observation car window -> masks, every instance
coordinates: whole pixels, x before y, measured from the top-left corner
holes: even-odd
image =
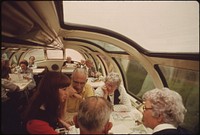
[[[21,53],[15,53],[13,59],[12,57],[11,66],[14,65],[18,65],[18,63],[20,59],[21,55],[25,52]]]
[[[199,71],[195,71],[183,69],[172,67],[165,66],[159,65],[159,66],[165,77],[168,84],[169,88],[178,92],[182,96],[183,100],[183,102],[187,110],[187,113],[186,113],[183,126],[192,132],[196,133],[199,131],[194,131],[199,129],[199,87]]]
[[[108,60],[108,58],[102,55],[99,55],[99,56],[105,63],[106,68],[108,72],[108,73],[114,71],[114,68],[112,67],[114,67],[112,63]]]
[[[14,52],[10,51],[7,51],[6,53],[9,59],[11,57]]]
[[[25,55],[24,59],[29,60],[30,55],[31,56],[34,56],[35,57],[35,61],[40,61],[45,59],[44,50],[42,49],[34,49],[30,51]]]
[[[120,66],[118,67],[121,67],[124,75],[127,87],[127,89],[128,93],[139,98],[141,98],[143,94],[147,91],[155,88],[154,84],[152,79],[147,72],[143,67],[141,64],[134,60],[129,60],[120,58],[116,58],[117,61]]]
[[[47,50],[47,58],[50,59],[63,59],[63,51],[61,50],[49,50],[51,49]]]
[[[73,49],[65,49],[65,55],[64,59],[66,59],[67,56],[70,56],[71,57],[73,61],[77,61],[80,62],[81,60],[85,60],[85,58],[77,51]]]
[[[124,50],[118,47],[113,45],[106,42],[95,40],[88,40],[95,43],[103,48],[107,51],[114,52],[126,52]]]

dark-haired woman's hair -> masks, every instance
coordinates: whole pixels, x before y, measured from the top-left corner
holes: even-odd
[[[28,66],[28,61],[27,60],[24,60],[20,61],[19,65],[24,64],[27,66]]]
[[[60,102],[59,97],[59,92],[58,94],[59,88],[61,88],[68,87],[70,84],[70,80],[67,76],[60,72],[47,72],[43,78],[41,80],[38,86],[38,88],[36,92],[34,94],[31,100],[30,99],[30,104],[25,112],[25,121],[32,119],[34,119],[38,114],[38,112],[41,106],[44,105],[47,117],[51,119],[48,120],[52,121],[56,120],[58,118],[58,114]]]

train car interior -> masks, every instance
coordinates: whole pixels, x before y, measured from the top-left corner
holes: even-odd
[[[94,64],[95,69],[99,72],[98,81],[102,81],[105,76],[112,71],[119,73],[123,84],[130,98],[133,107],[142,112],[143,103],[142,96],[145,92],[155,88],[160,88],[167,87],[178,92],[182,96],[184,105],[188,109],[182,126],[194,134],[199,133],[199,6],[198,2],[193,1],[183,2],[161,2],[117,1],[58,1],[3,1],[1,8],[1,37],[1,55],[6,54],[9,60],[9,64],[11,68],[17,66],[21,60],[28,60],[30,56],[34,56],[37,68],[33,70],[36,88],[44,74],[50,71],[62,72],[70,77],[74,67],[66,69],[63,67],[63,63],[69,55],[76,64],[84,60],[90,59]],[[22,133],[17,129],[13,130],[14,133]],[[94,85],[94,90],[98,87]]]

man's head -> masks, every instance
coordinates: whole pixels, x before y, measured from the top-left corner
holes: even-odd
[[[102,97],[92,96],[87,98],[80,104],[79,108],[78,113],[74,118],[75,126],[80,128],[80,133],[84,133],[91,134],[91,133],[96,134],[98,133],[107,134],[108,132],[112,127],[112,123],[110,121],[109,123],[110,116],[113,110],[111,103],[104,98]]]
[[[88,58],[85,62],[86,66],[89,68],[94,67],[93,62],[89,59]]]
[[[79,93],[81,93],[87,81],[88,75],[87,70],[83,68],[76,68],[73,72],[71,77],[72,79],[72,83],[71,83],[73,88]]]
[[[72,61],[72,58],[68,56],[66,59],[69,63]]]

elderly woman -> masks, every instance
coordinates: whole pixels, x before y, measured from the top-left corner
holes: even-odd
[[[143,115],[143,124],[147,127],[153,129],[153,135],[160,134],[186,134],[189,132],[187,132],[178,126],[182,123],[183,123],[184,119],[184,115],[186,111],[182,101],[182,98],[178,93],[167,88],[159,89],[156,89],[158,88],[148,91],[143,95],[144,105],[143,110],[144,108]]]
[[[105,85],[103,86],[98,87],[95,91],[95,95],[98,96],[103,97],[111,102],[114,107],[114,111],[130,111],[131,109],[131,102],[126,91],[124,87],[121,83],[121,80],[119,74],[114,72],[112,72],[108,74],[108,75],[105,79]]]

